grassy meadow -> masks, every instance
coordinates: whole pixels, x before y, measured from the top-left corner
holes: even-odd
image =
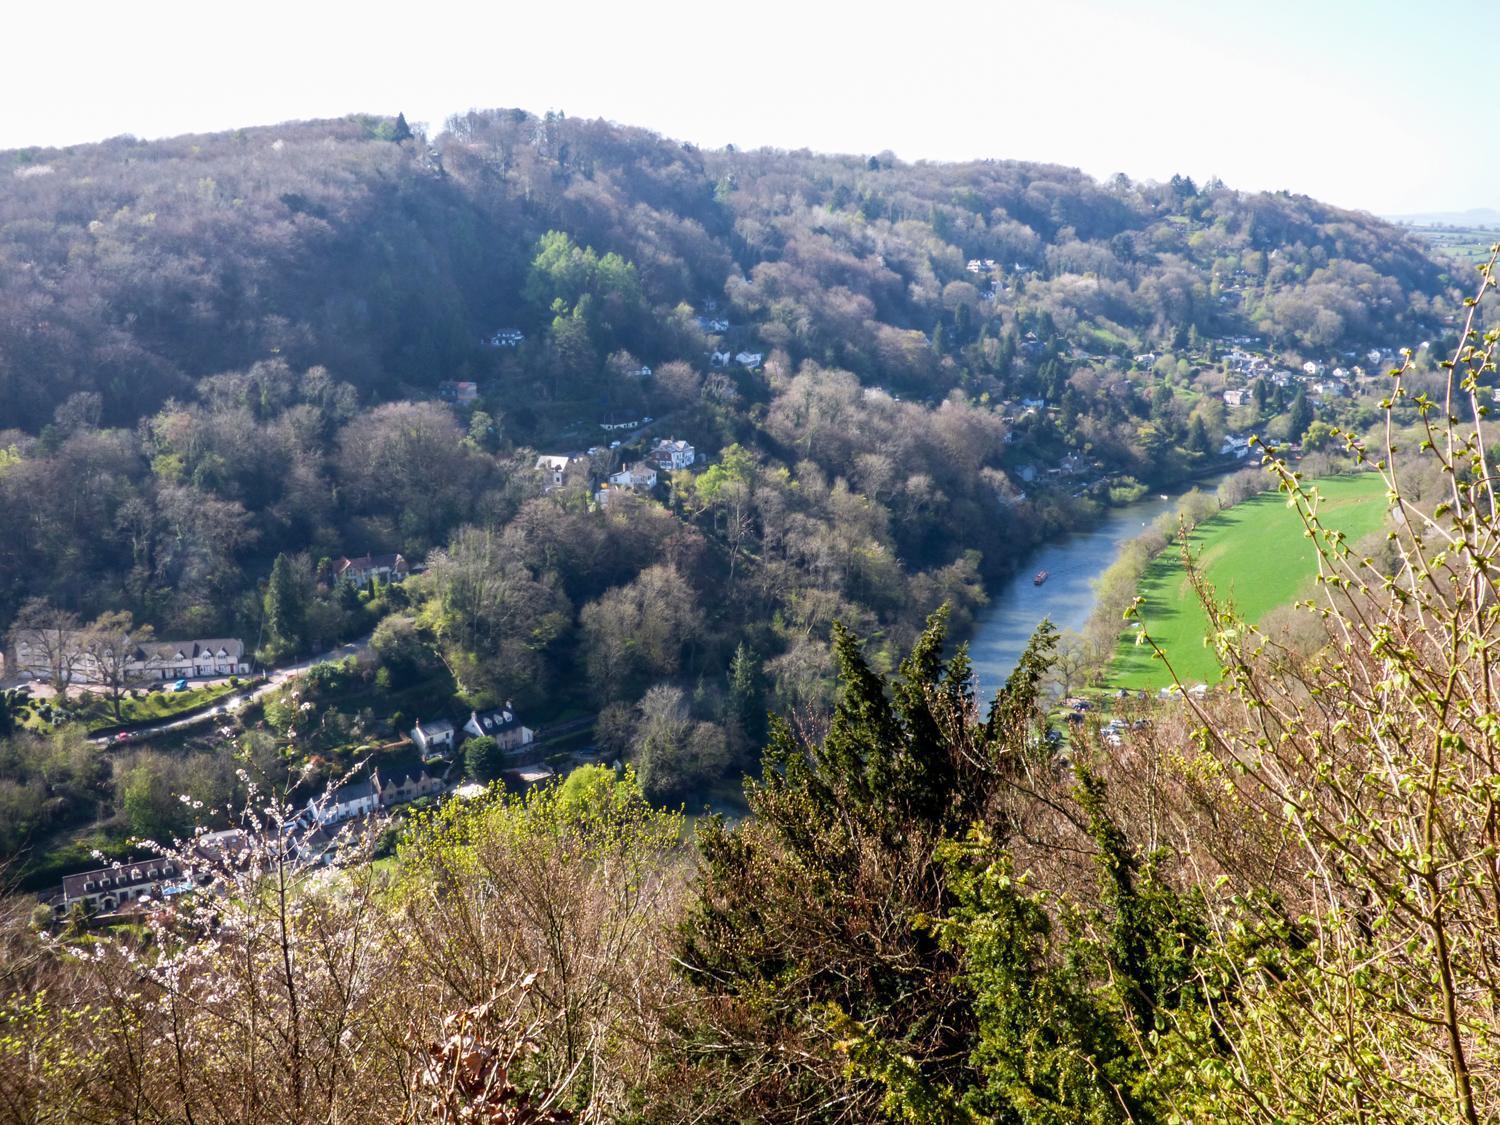
[[[1283,493],[1269,492],[1238,505],[1204,522],[1191,534],[1192,549],[1202,571],[1222,599],[1230,600],[1249,622],[1257,622],[1274,609],[1310,593],[1317,570],[1315,548]],[[1150,564],[1138,589],[1145,602],[1141,615],[1150,634],[1162,645],[1183,683],[1214,682],[1221,676],[1213,651],[1203,642],[1208,630],[1207,618],[1189,584],[1179,550],[1174,545]],[[1343,531],[1351,544],[1382,527],[1386,510],[1384,482],[1374,473],[1357,476],[1334,477],[1314,482],[1324,499],[1320,513],[1326,526]],[[1110,687],[1155,690],[1172,683],[1171,676],[1149,647],[1134,645],[1134,628],[1123,634],[1110,667]]]

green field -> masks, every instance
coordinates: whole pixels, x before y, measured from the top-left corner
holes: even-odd
[[[1252,623],[1311,591],[1317,567],[1314,546],[1283,493],[1270,492],[1238,505],[1200,525],[1192,535],[1192,548],[1201,568],[1221,599],[1231,600],[1240,614]],[[1145,627],[1167,653],[1182,683],[1215,682],[1221,675],[1214,654],[1204,641],[1208,628],[1206,615],[1189,585],[1179,550],[1170,547],[1149,566],[1140,585]],[[1384,483],[1377,474],[1329,478],[1314,483],[1324,498],[1320,513],[1325,525],[1342,531],[1352,543],[1381,528],[1385,516]],[[1133,628],[1122,637],[1109,671],[1110,687],[1155,690],[1172,683],[1172,677],[1148,647],[1133,644]]]
[[[1491,246],[1500,240],[1500,231],[1492,227],[1464,227],[1444,225],[1410,227],[1411,232],[1430,244],[1436,250],[1466,264],[1478,265],[1488,260]]]

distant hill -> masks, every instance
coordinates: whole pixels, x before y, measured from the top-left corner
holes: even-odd
[[[640,299],[589,323],[600,356],[624,347],[646,361],[707,358],[703,339],[669,313],[717,299],[736,326],[735,343],[846,367],[865,379],[941,396],[984,361],[962,357],[958,347],[1030,328],[1038,315],[1124,354],[1183,338],[1250,334],[1313,351],[1396,343],[1433,325],[1432,302],[1452,285],[1421,241],[1378,219],[1287,193],[1240,193],[1221,184],[1098,182],[1074,169],[1008,160],[947,164],[781,151],[709,151],[608,122],[496,109],[455,118],[441,137],[403,139],[389,117],[304,122],[147,142],[123,137],[93,145],[0,152],[0,395],[10,424],[35,433],[73,393],[99,393],[105,422],[128,426],[205,377],[276,355],[299,367],[321,365],[376,399],[400,398],[449,378],[484,378],[495,363],[480,341],[504,325],[544,334],[553,314],[522,291],[538,238],[550,228],[635,264]],[[947,320],[935,349],[901,334],[934,333]]]
[[[1492,208],[1475,208],[1464,211],[1454,212],[1425,212],[1386,216],[1390,221],[1400,224],[1417,226],[1442,225],[1463,227],[1484,226],[1492,226],[1500,228],[1500,209]]]

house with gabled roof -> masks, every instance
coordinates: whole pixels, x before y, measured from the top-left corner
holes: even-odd
[[[564,454],[539,454],[534,468],[543,475],[547,489],[562,487],[565,483],[567,474],[569,470],[584,463],[587,459],[583,453],[572,452]]]
[[[650,458],[661,472],[687,468],[695,464],[696,454],[694,447],[684,440],[664,439],[657,443],[650,453]]]
[[[616,487],[627,488],[637,492],[650,490],[656,487],[658,478],[656,470],[644,462],[639,462],[611,475],[609,479],[609,484]]]
[[[504,706],[482,712],[475,710],[461,729],[471,737],[488,736],[493,738],[503,751],[517,751],[532,743],[535,736],[533,731],[522,723],[511,705],[508,701]]]
[[[450,720],[439,719],[425,724],[419,719],[409,734],[411,741],[426,755],[454,749],[456,737],[456,727]]]
[[[127,655],[126,671],[131,679],[160,681],[245,675],[251,671],[251,663],[242,639],[225,637],[190,640],[155,640],[139,645]],[[14,641],[14,668],[17,673],[38,679],[50,678],[51,670],[41,638],[21,633]],[[71,666],[70,681],[76,683],[101,682],[101,671],[96,662],[84,653],[84,633],[76,630],[63,641],[76,650]]]
[[[62,905],[65,910],[79,903],[89,913],[112,914],[132,903],[155,901],[192,889],[194,885],[193,873],[176,860],[154,857],[134,863],[114,865],[63,877]]]
[[[377,555],[368,554],[358,558],[341,557],[333,562],[333,574],[335,581],[353,583],[361,586],[373,579],[389,582],[401,581],[410,574],[409,562],[399,553]]]

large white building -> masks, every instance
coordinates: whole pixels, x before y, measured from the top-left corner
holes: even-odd
[[[694,447],[684,440],[662,439],[651,451],[650,458],[661,471],[668,471],[687,468],[695,464],[696,456]]]

